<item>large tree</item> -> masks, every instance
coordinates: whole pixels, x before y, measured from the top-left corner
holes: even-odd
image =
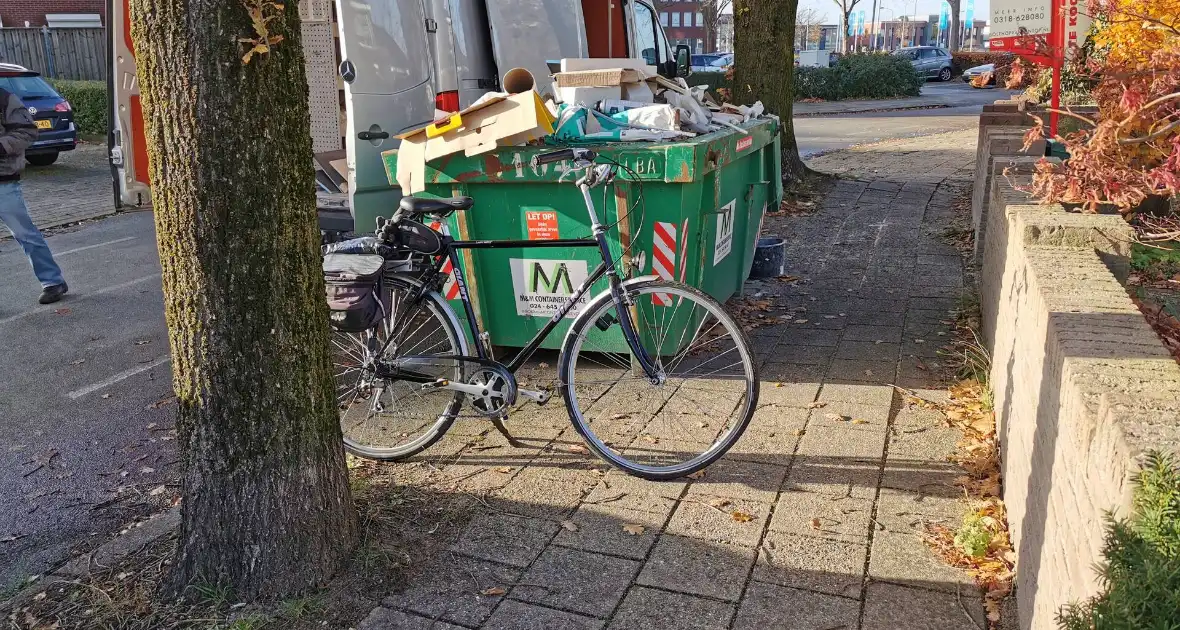
[[[952,52],[957,51],[960,46],[959,37],[961,26],[960,10],[961,0],[945,0],[949,5],[949,30],[947,36],[947,49]]]
[[[793,61],[793,47],[798,0],[734,0],[734,73],[732,96],[739,103],[751,103],[760,99],[768,111],[779,116],[782,123],[782,157],[784,183],[799,182],[808,171],[799,154],[793,127],[794,66]]]
[[[183,458],[183,501],[178,553],[170,581],[178,593],[195,580],[230,587],[237,598],[280,597],[325,583],[345,562],[356,539],[356,520],[350,494],[335,400],[315,206],[307,88],[296,3],[282,4],[261,0],[131,0],[130,9],[147,137],[152,192],[178,409],[178,442]]]

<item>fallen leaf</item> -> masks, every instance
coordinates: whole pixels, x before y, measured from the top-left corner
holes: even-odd
[[[638,524],[624,524],[621,529],[628,534],[638,536],[644,533],[646,528],[642,525]]]
[[[873,375],[873,371],[870,369],[866,369],[865,371],[864,369],[864,374],[869,377],[872,377]]]
[[[589,453],[586,447],[580,444],[572,444],[567,446],[567,450],[572,453],[585,454]]]
[[[707,503],[712,507],[717,508],[723,508],[731,503],[728,499],[720,498],[714,498]]]
[[[753,521],[755,517],[751,514],[740,511],[735,511],[731,513],[731,517],[735,522],[743,523]]]
[[[810,522],[811,529],[817,530],[821,529],[822,525],[820,518],[812,518]]]
[[[863,419],[858,418],[853,420],[852,419],[852,424],[859,424],[857,425],[869,424],[869,422],[868,421]]]
[[[494,469],[496,473],[509,474],[513,471],[512,467],[506,466],[501,466]]]
[[[147,430],[151,430],[157,427],[157,423],[149,423],[146,427]]]
[[[26,536],[24,535],[8,535],[10,536],[0,537],[0,543],[5,543],[14,542]]]
[[[823,315],[824,319],[836,319],[837,317],[838,316],[832,315]]]
[[[103,399],[107,399],[111,398],[111,394],[107,393],[108,394],[104,394],[100,397]]]
[[[142,340],[138,340],[134,342],[134,345],[139,346],[147,345],[151,343],[151,339],[146,339]]]
[[[794,431],[794,435],[797,437],[800,437],[806,434],[805,430],[801,429],[799,429]]]
[[[542,362],[538,364],[541,369],[547,369],[551,366],[548,363]]]
[[[162,407],[176,400],[176,396],[171,396],[156,401],[147,406],[147,409],[157,409]],[[156,425],[153,424],[148,427],[151,428]]]
[[[651,444],[658,444],[660,440],[656,437],[648,434],[642,436],[643,440]]]
[[[486,596],[503,596],[506,592],[505,588],[497,587],[491,587],[480,591],[480,594]]]
[[[808,323],[808,320],[806,319],[799,319],[794,322],[795,323],[800,324],[804,324]]]
[[[807,407],[809,409],[815,409],[824,407],[829,403],[821,401],[816,401],[808,404]]]
[[[73,309],[67,308],[58,308],[53,311],[54,314],[59,315],[66,315],[71,313]]]
[[[832,421],[843,422],[848,420],[848,417],[840,414],[832,413],[828,413],[824,416],[826,420]]]
[[[571,532],[575,532],[579,530],[579,528],[577,524],[570,520],[563,520],[560,524],[562,528],[566,530]]]
[[[687,475],[688,478],[696,480],[702,479],[706,476],[706,471],[707,470],[703,469]]]
[[[141,468],[140,472],[142,473],[140,474],[150,474],[155,472],[155,468],[147,467],[146,466]]]
[[[926,340],[922,339],[914,339],[914,343],[920,344],[924,344]]]
[[[164,494],[166,491],[166,486],[162,485],[155,488],[149,492],[149,496],[158,496]]]
[[[80,359],[70,362],[69,365],[74,366],[80,365],[86,362],[86,359],[82,358],[84,359]]]
[[[784,387],[784,384],[780,382],[776,382],[774,386],[776,388],[780,388]]]
[[[622,420],[631,418],[629,413],[619,413],[611,416],[610,419],[613,420]]]

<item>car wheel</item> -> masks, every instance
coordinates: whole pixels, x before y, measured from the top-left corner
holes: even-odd
[[[60,153],[54,152],[52,153],[45,153],[41,154],[27,155],[26,158],[30,165],[39,167],[48,166],[56,162]]]
[[[942,68],[939,73],[938,78],[940,81],[945,82],[950,81],[952,77],[952,72],[951,68]]]

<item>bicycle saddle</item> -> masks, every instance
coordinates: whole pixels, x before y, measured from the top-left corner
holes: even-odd
[[[399,207],[406,212],[417,215],[430,215],[445,217],[456,211],[471,208],[475,202],[472,198],[464,196],[459,197],[431,199],[414,197],[403,197],[400,202]]]

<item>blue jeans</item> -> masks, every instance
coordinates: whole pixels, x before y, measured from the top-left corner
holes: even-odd
[[[23,198],[20,182],[1,182],[0,187],[0,223],[4,224],[23,248],[31,263],[37,278],[44,287],[63,284],[64,280],[61,270],[55,261],[45,240],[31,219]]]

